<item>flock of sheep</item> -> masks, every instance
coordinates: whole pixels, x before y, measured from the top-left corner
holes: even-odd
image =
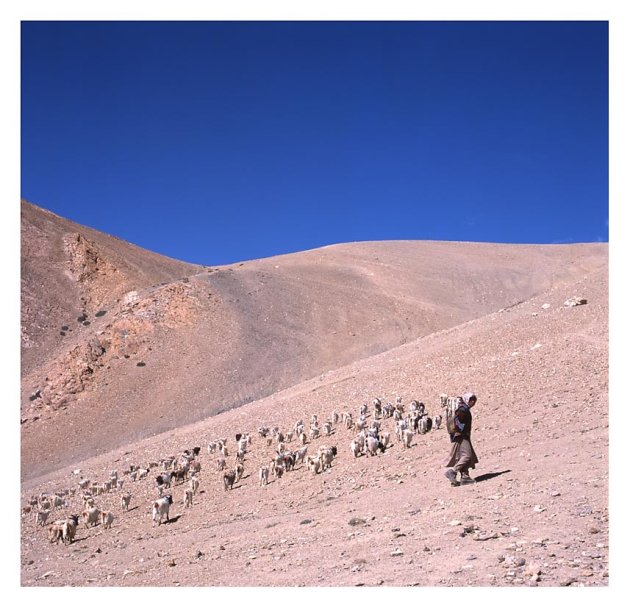
[[[278,479],[302,464],[315,475],[331,467],[337,454],[337,446],[319,445],[316,453],[308,454],[309,444],[318,438],[331,437],[339,428],[353,434],[348,447],[355,458],[364,455],[370,457],[383,453],[393,445],[392,431],[405,450],[411,446],[413,436],[441,427],[442,415],[431,417],[426,413],[424,404],[414,399],[406,409],[399,396],[395,403],[382,403],[378,397],[373,400],[371,414],[366,403],[361,405],[356,417],[349,411],[340,413],[333,411],[330,418],[321,423],[315,413],[311,418],[307,429],[303,420],[298,420],[290,429],[283,431],[278,427],[258,427],[257,432],[264,449],[273,450],[271,460],[259,467],[258,476],[260,487],[266,486],[272,477]],[[48,525],[49,542],[69,544],[73,542],[81,519],[86,529],[100,524],[105,529],[110,529],[115,518],[113,512],[96,506],[101,496],[120,490],[120,509],[124,512],[129,510],[132,494],[122,489],[132,483],[147,479],[152,469],[161,471],[155,477],[154,491],[157,495],[152,501],[152,526],[169,521],[169,510],[173,502],[172,487],[185,484],[183,500],[184,508],[190,508],[199,489],[201,466],[200,458],[201,448],[195,447],[141,467],[129,465],[120,478],[117,470],[110,470],[108,479],[100,483],[81,477],[76,486],[56,493],[33,496],[22,510],[22,517],[33,514],[35,523],[45,527],[51,513],[55,510],[68,507],[68,501],[76,503],[77,497],[82,507],[81,515],[69,515]],[[243,478],[246,462],[252,451],[252,436],[248,433],[236,433],[232,466],[228,467],[230,456],[227,437],[208,442],[207,453],[215,457],[216,468],[226,492]],[[289,444],[296,441],[298,445],[295,449],[290,449]]]

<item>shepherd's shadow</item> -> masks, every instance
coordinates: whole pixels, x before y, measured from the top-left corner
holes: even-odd
[[[474,478],[477,483],[488,480],[500,475],[511,472],[512,471],[508,469],[503,471],[483,474]]]

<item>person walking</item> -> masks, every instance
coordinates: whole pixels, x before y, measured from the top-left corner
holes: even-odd
[[[470,409],[477,403],[477,397],[472,393],[465,393],[460,399],[460,403],[454,413],[455,432],[450,434],[450,439],[452,444],[450,454],[445,466],[450,468],[444,473],[453,486],[470,484],[476,481],[469,476],[469,469],[473,468],[479,462],[471,442],[472,416]],[[458,472],[460,476],[460,481],[456,481]]]

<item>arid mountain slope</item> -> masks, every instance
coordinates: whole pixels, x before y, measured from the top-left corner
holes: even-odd
[[[21,205],[21,312],[22,334],[22,373],[27,374],[51,359],[58,350],[64,350],[66,341],[61,333],[63,326],[68,326],[67,333],[76,331],[77,318],[87,313],[90,322],[99,310],[109,308],[128,291],[142,289],[161,282],[172,281],[199,271],[201,267],[177,261],[153,253],[126,242],[65,219],[49,211],[22,200]]]
[[[350,363],[510,306],[607,266],[607,245],[598,244],[551,246],[424,242],[384,242],[347,244],[217,268],[204,268],[176,262],[74,224],[23,202],[23,274],[22,478],[26,479],[153,434],[189,424],[271,394]]]
[[[117,468],[132,496],[132,511],[121,511],[119,490],[97,496],[97,506],[115,512],[113,529],[80,527],[75,543],[67,546],[48,543],[46,529],[35,525],[30,515],[22,520],[22,584],[28,586],[492,586],[608,586],[608,270],[604,267],[550,288],[518,304],[424,336],[399,347],[327,372],[274,394],[191,425],[125,445],[94,458],[70,461],[63,469],[24,482],[22,504],[33,494],[76,488],[80,476],[102,483]],[[268,445],[255,431],[261,425],[289,430],[299,418],[307,423],[315,413],[322,422],[336,412],[351,412],[356,420],[360,405],[377,396],[392,403],[399,394],[407,408],[411,399],[423,400],[431,417],[439,413],[439,393],[460,394],[470,389],[480,397],[474,411],[473,441],[481,462],[473,472],[476,485],[452,488],[442,473],[450,442],[444,428],[416,435],[407,450],[395,436],[393,418],[382,420],[382,431],[390,431],[393,443],[382,455],[353,457],[348,446],[356,432],[335,424],[333,435],[309,440],[307,454],[314,454],[321,445],[337,446],[339,453],[326,473],[313,474],[302,465],[260,488],[257,470],[272,459],[276,445]],[[121,473],[131,465],[144,466],[193,446],[202,446],[200,488],[191,509],[183,507],[185,483],[172,487],[171,522],[152,528],[151,507],[157,494],[154,467],[146,480],[135,482]],[[232,467],[236,432],[253,434],[252,444],[245,458],[245,474],[232,491],[224,491],[215,456],[204,449],[210,440],[227,437]],[[82,510],[78,493],[55,516]],[[68,439],[75,431],[61,414],[57,425]],[[577,295],[588,303],[570,308],[564,302]],[[298,447],[295,439],[286,445],[292,450]]]

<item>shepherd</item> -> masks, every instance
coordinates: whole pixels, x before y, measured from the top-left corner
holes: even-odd
[[[478,459],[471,442],[472,416],[470,409],[477,403],[477,397],[472,393],[466,393],[460,398],[460,402],[454,414],[455,429],[453,433],[450,433],[451,449],[448,460],[445,464],[448,468],[445,474],[453,486],[476,483],[469,475],[469,469],[474,469]],[[456,480],[459,472],[460,480]]]

